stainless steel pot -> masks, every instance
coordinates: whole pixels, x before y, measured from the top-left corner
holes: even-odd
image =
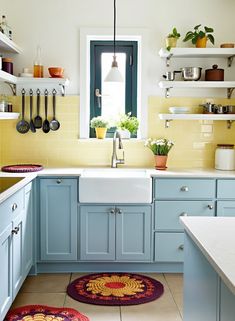
[[[201,74],[202,68],[200,67],[183,67],[185,68],[181,68],[182,74],[183,79],[187,81],[196,81],[200,79],[201,78]]]

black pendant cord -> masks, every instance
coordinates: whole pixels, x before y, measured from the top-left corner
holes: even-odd
[[[114,58],[116,55],[116,0],[114,0],[114,39],[113,43],[114,49]]]

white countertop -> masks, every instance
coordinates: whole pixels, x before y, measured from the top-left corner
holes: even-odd
[[[185,229],[192,239],[196,244],[210,263],[226,285],[233,293],[235,295],[235,223],[235,217],[180,217]]]

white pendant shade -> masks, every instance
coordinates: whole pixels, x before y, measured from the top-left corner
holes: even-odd
[[[123,82],[123,78],[122,75],[117,66],[112,66],[109,72],[105,78],[104,81],[109,82]]]

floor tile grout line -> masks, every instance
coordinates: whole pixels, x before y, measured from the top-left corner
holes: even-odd
[[[64,298],[63,307],[65,307],[66,300],[67,294],[67,287],[66,289]],[[69,281],[67,286],[71,283],[72,275],[72,273],[70,273],[70,276]]]
[[[173,293],[171,289],[170,284],[167,280],[166,275],[165,277],[165,273],[163,273],[163,275],[168,287],[171,294],[174,302],[178,310],[180,316],[183,321],[183,317],[180,310],[178,305],[174,297]]]

